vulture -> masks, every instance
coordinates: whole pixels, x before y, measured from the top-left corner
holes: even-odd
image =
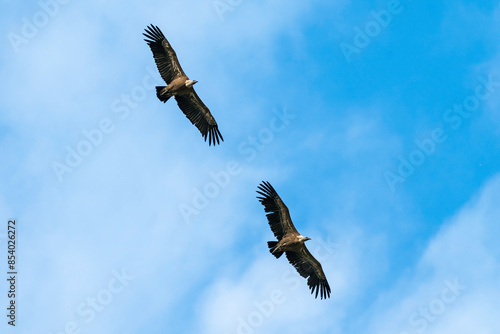
[[[257,197],[264,206],[267,213],[267,218],[271,229],[278,241],[268,241],[269,252],[279,259],[284,252],[288,260],[295,268],[301,276],[307,279],[308,286],[311,290],[311,294],[315,292],[315,298],[320,294],[321,299],[330,297],[331,290],[321,265],[311,254],[305,245],[305,241],[312,239],[302,236],[296,229],[293,224],[287,207],[270,183],[263,181],[258,187],[257,193],[262,196]]]
[[[219,131],[218,126],[210,111],[198,96],[192,86],[198,82],[188,78],[181,67],[175,52],[161,31],[157,26],[151,25],[145,29],[143,35],[147,37],[146,41],[152,52],[158,69],[162,78],[166,82],[167,86],[156,86],[157,97],[160,101],[165,102],[174,96],[179,107],[186,116],[199,130],[206,141],[208,135],[209,145],[219,144],[220,140],[223,141],[223,137]]]

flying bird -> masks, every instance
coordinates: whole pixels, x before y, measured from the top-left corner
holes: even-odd
[[[197,127],[206,141],[208,135],[209,145],[223,141],[223,137],[219,131],[218,126],[210,111],[198,96],[192,86],[198,82],[188,78],[181,67],[175,52],[161,31],[157,26],[151,25],[144,30],[147,32],[142,34],[148,38],[145,40],[150,47],[152,52],[158,69],[162,78],[166,82],[167,86],[156,86],[157,97],[160,101],[165,102],[174,96],[179,107],[190,121]]]
[[[307,282],[312,294],[316,291],[315,298],[320,294],[321,299],[330,297],[331,290],[321,265],[311,254],[305,245],[305,241],[312,239],[302,236],[296,229],[293,224],[287,207],[270,183],[263,181],[258,187],[259,201],[265,206],[265,212],[268,212],[267,217],[271,229],[278,241],[268,241],[269,252],[279,259],[284,252],[288,260],[295,268],[301,276],[307,279]]]

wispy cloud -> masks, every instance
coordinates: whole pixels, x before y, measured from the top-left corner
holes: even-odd
[[[366,330],[376,333],[456,333],[466,333],[474,328],[479,333],[492,333],[500,328],[500,323],[494,314],[500,305],[498,301],[499,294],[495,287],[499,271],[500,249],[496,241],[499,230],[496,220],[500,213],[497,193],[500,189],[500,176],[496,176],[485,185],[481,192],[454,216],[450,218],[429,244],[415,268],[404,275],[396,286],[381,294],[369,313]]]
[[[456,216],[443,223],[442,217],[457,209],[495,171],[495,137],[489,120],[497,118],[498,98],[489,99],[482,114],[475,133],[462,142],[447,141],[447,163],[427,174],[424,188],[417,191],[406,185],[397,195],[390,193],[382,173],[395,165],[392,160],[428,118],[434,120],[439,106],[461,99],[480,74],[491,73],[498,65],[497,56],[435,58],[420,40],[436,42],[436,31],[414,30],[414,18],[432,18],[434,23],[442,21],[441,11],[426,10],[428,4],[412,2],[412,15],[398,15],[363,51],[363,59],[347,64],[337,45],[353,35],[353,25],[371,21],[370,11],[386,9],[387,1],[374,8],[365,3],[330,2],[234,1],[222,21],[210,0],[139,3],[118,0],[62,3],[56,15],[15,52],[6,37],[42,8],[38,3],[7,4],[0,23],[3,33],[0,73],[5,84],[0,92],[0,141],[2,148],[0,210],[5,217],[19,220],[20,280],[20,332],[57,334],[77,322],[83,333],[192,332],[235,333],[241,327],[259,333],[281,329],[285,323],[289,332],[309,332],[311,323],[317,333],[372,332],[418,332],[424,324],[413,326],[409,319],[422,308],[435,310],[424,332],[493,331],[497,323],[491,310],[498,309],[494,280],[499,262],[495,228],[497,180],[492,181],[483,192]],[[188,76],[200,81],[195,89],[214,114],[226,141],[217,148],[209,148],[172,100],[162,105],[148,88],[144,99],[138,95],[146,74],[159,81],[152,56],[141,34],[150,22],[159,26],[171,41]],[[332,299],[320,301],[312,298],[304,281],[284,259],[275,260],[264,246],[270,235],[262,208],[255,198],[255,188],[261,180],[270,180],[288,204],[297,227],[312,239],[307,247],[321,260],[332,287]],[[243,169],[186,225],[178,206],[193,201],[193,189],[203,189],[231,161],[241,161]],[[78,314],[79,306],[92,297],[106,304],[111,281],[123,267],[134,279],[88,323]],[[68,145],[76,150],[93,133],[93,150],[60,184],[51,163],[65,160]],[[481,19],[488,18],[480,32],[499,21],[489,9],[471,11],[479,15],[468,17],[466,5],[460,13],[470,29]],[[458,30],[443,37],[449,40],[441,56],[461,44],[460,26],[450,14],[440,27]],[[274,109],[283,107],[295,116],[283,131],[269,132]],[[127,115],[113,112],[113,103],[124,94],[137,96]],[[101,138],[93,129],[101,128],[102,119],[113,119],[114,130]],[[487,172],[464,165],[470,160],[490,158]],[[452,295],[444,290],[456,281],[466,287],[451,304]],[[482,35],[473,33],[465,45],[472,46]],[[481,137],[486,145],[475,145],[473,139]],[[441,186],[445,177],[453,187]],[[442,224],[444,228],[428,243]]]

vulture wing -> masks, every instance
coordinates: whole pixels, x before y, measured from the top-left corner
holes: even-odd
[[[298,233],[293,224],[287,206],[283,202],[275,190],[269,182],[263,181],[258,187],[258,194],[262,195],[262,197],[257,197],[264,206],[265,208],[265,212],[269,212],[267,216],[269,224],[275,236],[280,241],[284,235],[291,232],[299,234]]]
[[[330,297],[331,290],[321,265],[312,255],[308,250],[306,246],[302,245],[300,252],[287,251],[286,256],[289,261],[296,269],[301,276],[308,279],[307,282],[312,294],[316,291],[315,298],[320,294],[321,299]]]
[[[145,39],[152,50],[157,67],[164,81],[168,84],[175,78],[181,76],[185,76],[184,72],[181,67],[175,52],[159,28],[153,25],[149,25],[145,31],[147,32],[142,34],[149,39]]]
[[[216,141],[218,145],[221,139],[223,142],[223,137],[219,131],[218,126],[210,111],[198,96],[193,88],[189,95],[175,95],[175,98],[180,108],[186,116],[200,131],[206,141],[208,135],[209,145],[215,144]]]

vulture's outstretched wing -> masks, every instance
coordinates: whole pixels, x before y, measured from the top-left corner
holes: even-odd
[[[292,232],[298,233],[293,224],[288,209],[269,182],[263,181],[258,187],[257,193],[263,196],[258,198],[265,208],[265,212],[269,212],[267,216],[270,227],[277,239],[280,241],[285,234]]]
[[[175,95],[175,98],[180,108],[186,116],[200,131],[206,141],[208,135],[209,145],[215,144],[215,143],[219,144],[221,139],[223,142],[223,137],[219,131],[217,123],[209,110],[201,100],[193,89],[189,95]]]
[[[142,34],[149,39],[145,39],[152,51],[158,69],[164,81],[168,84],[175,78],[181,76],[185,76],[184,72],[181,67],[175,52],[159,28],[151,24],[145,31],[147,32]]]
[[[307,282],[312,294],[316,291],[315,298],[320,294],[321,299],[330,297],[331,290],[321,265],[312,255],[308,250],[306,246],[302,245],[301,251],[297,252],[287,251],[286,256],[289,261],[296,269],[301,276],[308,279]]]

